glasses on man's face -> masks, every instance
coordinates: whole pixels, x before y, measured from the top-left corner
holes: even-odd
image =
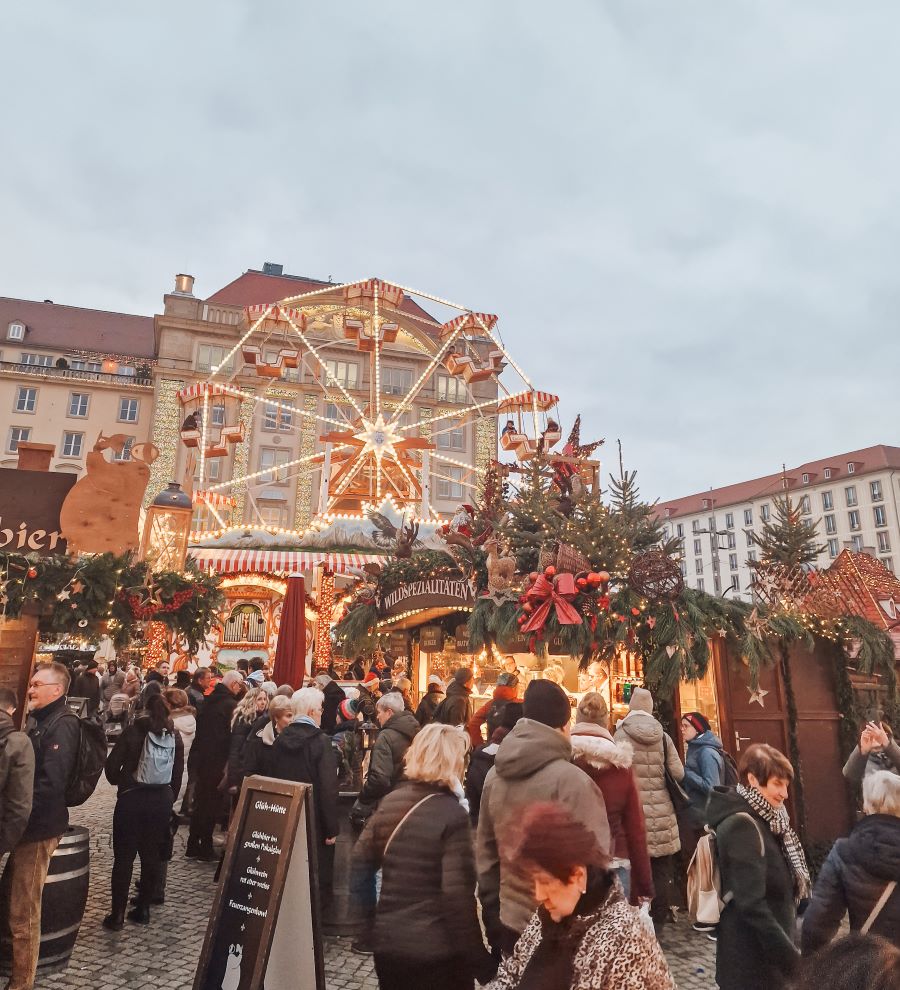
[[[54,682],[44,682],[37,680],[31,680],[29,687],[33,689],[45,688],[47,687],[56,686]]]

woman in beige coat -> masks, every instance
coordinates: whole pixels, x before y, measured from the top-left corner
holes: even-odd
[[[650,692],[642,688],[636,688],[631,697],[629,714],[619,723],[615,735],[616,741],[630,741],[634,751],[632,769],[642,804],[647,833],[647,847],[650,858],[656,896],[651,905],[651,915],[658,932],[668,919],[674,876],[674,856],[680,849],[680,843],[677,817],[666,786],[665,771],[667,765],[673,779],[680,781],[684,778],[684,768],[674,744],[661,725],[653,716],[653,699]]]

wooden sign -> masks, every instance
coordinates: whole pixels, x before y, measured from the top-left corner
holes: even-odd
[[[430,608],[474,607],[475,600],[469,583],[465,580],[438,578],[432,578],[407,583],[385,595],[381,602],[381,614],[386,617],[402,613]]]
[[[192,990],[276,990],[283,987],[296,987],[300,990],[325,990],[323,955],[318,900],[312,786],[254,775],[245,779],[229,831],[228,844]]]
[[[0,625],[0,686],[14,690],[18,700],[18,708],[13,717],[17,727],[23,727],[27,714],[27,691],[33,665],[38,632],[38,615],[28,614],[24,613],[17,619],[4,619]]]
[[[408,652],[408,634],[403,631],[395,631],[390,633],[389,644],[389,648],[391,653],[395,659],[405,657]]]
[[[0,469],[0,550],[13,553],[46,555],[66,553],[66,542],[61,532],[60,514],[63,503],[76,481],[75,474],[11,469]]]
[[[431,653],[434,652],[439,652],[443,649],[444,641],[444,636],[443,629],[439,626],[422,626],[419,632],[419,644],[420,650]]]

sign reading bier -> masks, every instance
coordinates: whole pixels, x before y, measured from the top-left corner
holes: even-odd
[[[381,603],[381,613],[385,616],[392,616],[403,612],[442,607],[470,607],[474,605],[474,598],[470,585],[466,580],[456,579],[430,578],[405,584],[384,596]]]
[[[0,469],[0,550],[10,553],[49,555],[66,553],[66,542],[60,531],[60,512],[63,501],[77,479],[75,474],[11,469]]]

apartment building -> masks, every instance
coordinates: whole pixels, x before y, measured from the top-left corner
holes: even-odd
[[[101,434],[123,434],[129,438],[119,458],[129,459],[132,442],[149,439],[154,399],[152,377],[154,342],[152,318],[22,299],[0,298],[0,440],[3,444],[0,466],[15,466],[19,442],[52,444],[56,451],[50,469],[82,474],[87,454]]]
[[[154,318],[157,362],[153,371],[156,397],[154,440],[163,452],[154,469],[151,488],[159,488],[170,478],[182,478],[189,454],[177,434],[185,411],[177,394],[214,377],[252,396],[274,400],[278,406],[234,399],[232,395],[212,399],[209,410],[211,429],[244,424],[243,440],[230,447],[224,455],[205,459],[201,479],[199,459],[195,469],[196,488],[205,491],[235,480],[233,485],[216,489],[233,500],[233,506],[195,509],[196,529],[216,528],[218,522],[278,529],[304,529],[320,506],[321,469],[291,466],[325,448],[321,436],[336,427],[308,419],[309,412],[338,422],[350,419],[347,394],[363,407],[370,399],[374,382],[371,356],[331,323],[343,299],[340,284],[284,274],[281,265],[268,264],[261,270],[249,270],[205,298],[195,295],[192,276],[177,276],[175,289],[164,297],[163,312]],[[433,440],[444,462],[431,464],[430,503],[438,513],[452,515],[460,503],[474,499],[472,468],[485,466],[497,453],[496,416],[463,416],[463,408],[498,395],[495,379],[467,384],[438,364],[402,416],[402,425],[421,424],[415,434],[426,436],[428,419],[460,409],[460,419],[444,419]],[[432,317],[407,295],[398,306],[396,339],[383,344],[376,376],[383,410],[396,410],[419,381],[440,343]],[[275,379],[262,379],[235,348],[247,328],[245,307],[269,304],[310,291],[320,292],[309,315],[317,354],[301,344],[287,326],[262,342],[261,360],[275,364],[282,348],[298,348],[297,367],[284,367]],[[332,377],[323,373],[323,361]]]
[[[774,499],[787,493],[808,519],[817,525],[818,541],[825,547],[816,564],[825,569],[844,547],[876,556],[893,572],[900,544],[900,447],[878,445],[813,461],[775,474],[659,503],[656,510],[665,524],[668,535],[681,540],[683,573],[688,586],[715,594],[750,599],[751,572],[747,562],[755,560],[758,552],[753,539],[774,512]]]

